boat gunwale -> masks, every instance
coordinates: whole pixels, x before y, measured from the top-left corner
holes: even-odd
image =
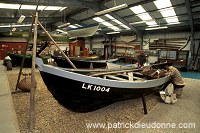
[[[47,64],[42,64],[42,66],[41,71],[55,75],[74,80],[81,82],[84,82],[90,84],[95,84],[103,86],[106,86],[122,88],[149,88],[159,86],[165,83],[169,80],[169,76],[162,77],[162,78],[146,80],[142,81],[121,81],[108,79],[104,79],[99,77],[94,77],[86,75],[73,72],[60,69],[54,66],[46,65]],[[153,84],[155,85],[152,85]]]

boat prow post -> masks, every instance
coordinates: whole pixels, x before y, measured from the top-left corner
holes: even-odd
[[[40,70],[42,69],[42,64],[44,64],[42,59],[37,57],[36,58],[36,63]]]

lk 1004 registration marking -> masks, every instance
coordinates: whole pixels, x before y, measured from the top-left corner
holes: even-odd
[[[95,91],[108,92],[110,91],[110,88],[109,88],[102,86],[95,85],[84,83],[82,85],[83,90],[84,89],[86,89]]]

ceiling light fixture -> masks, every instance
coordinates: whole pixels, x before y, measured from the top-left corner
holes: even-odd
[[[12,27],[12,32],[15,32],[16,30],[15,26],[13,29]]]
[[[70,25],[70,23],[64,23],[66,24],[59,25],[58,28],[61,28],[66,27]]]
[[[18,20],[17,23],[22,23],[24,21],[25,17],[24,15],[21,15]]]
[[[106,9],[95,13],[95,15],[101,15],[111,12],[115,11],[128,7],[128,5],[126,4],[122,4],[111,8]]]
[[[140,24],[150,22],[155,21],[155,19],[151,19],[149,20],[145,20],[136,22],[130,23],[128,24],[133,25]]]
[[[63,7],[58,11],[60,12],[67,8],[68,7]]]
[[[144,30],[154,30],[161,29],[165,29],[169,27],[165,26],[162,26],[164,27],[157,27],[147,28]]]
[[[109,32],[106,34],[114,34],[121,33],[116,31],[114,32]]]
[[[62,32],[60,33],[68,34],[68,33],[62,30],[58,29],[55,30],[58,32]]]

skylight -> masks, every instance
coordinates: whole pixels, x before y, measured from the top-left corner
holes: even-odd
[[[157,23],[155,21],[151,22],[145,22],[151,20],[152,20],[152,18],[140,4],[139,6],[135,6],[130,8],[135,14],[137,14],[138,17],[143,20],[142,22],[146,23],[148,25],[157,25]]]
[[[96,17],[92,19],[100,23],[105,21],[105,20],[99,17]]]
[[[130,8],[135,14],[144,13],[147,11],[140,5],[139,6],[135,6]]]
[[[127,30],[131,29],[129,27],[123,24],[121,25],[119,25],[127,29]]]
[[[115,31],[120,31],[122,29],[119,29],[119,28],[115,26],[110,26],[112,27],[108,27],[114,30]]]
[[[166,23],[175,23],[179,22],[177,17],[168,17],[170,18],[166,18],[164,19],[168,22]]]
[[[172,5],[170,0],[163,0],[165,1],[161,0],[157,0],[155,1],[154,2],[154,3],[158,9],[169,7],[173,6]]]
[[[110,23],[99,17],[96,17],[92,19],[104,25],[109,28],[114,29],[112,30],[117,31],[122,30],[116,26],[115,26]],[[112,18],[113,21],[114,18],[112,16],[108,15],[106,16]],[[121,22],[120,24],[122,24]]]
[[[104,21],[106,22],[102,22],[102,24],[108,27],[112,27],[113,25],[111,23]]]
[[[163,0],[158,0],[154,1],[154,3],[158,9],[161,9],[159,10],[162,16],[166,18],[164,18],[168,24],[171,23],[177,23],[175,24],[179,23],[178,17],[177,17],[175,12],[173,7],[172,6],[171,1],[169,0],[165,0],[163,3]],[[170,16],[176,16],[176,17],[171,18]],[[164,8],[166,9],[163,9]]]
[[[112,20],[116,19],[115,18],[108,14],[105,15],[105,16],[110,19]]]
[[[151,20],[152,18],[148,13],[144,13],[137,16],[139,17],[143,20],[146,21],[144,20],[148,21],[146,20]]]
[[[108,14],[105,15],[105,16],[113,21],[123,27],[128,30],[131,29],[129,27],[125,25],[121,22],[110,15]],[[119,28],[118,27],[118,29],[119,29]]]
[[[176,14],[173,8],[166,8],[168,9],[160,10],[160,14],[161,13],[163,17],[176,16]]]

